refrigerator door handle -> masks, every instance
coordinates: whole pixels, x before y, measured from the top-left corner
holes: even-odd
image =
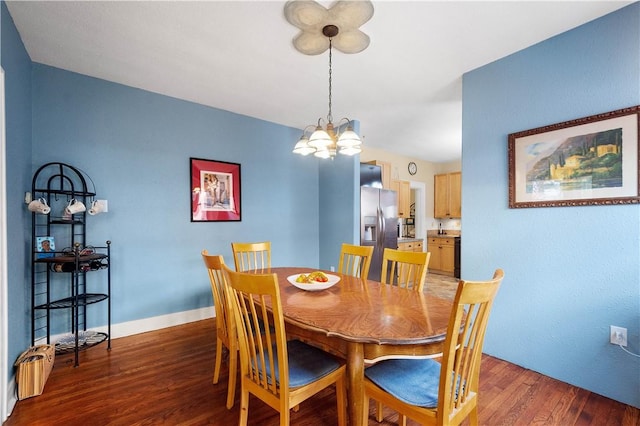
[[[385,223],[384,215],[382,210],[379,206],[378,209],[378,216],[380,233],[377,242],[378,247],[382,252],[384,245],[384,238],[386,234]]]

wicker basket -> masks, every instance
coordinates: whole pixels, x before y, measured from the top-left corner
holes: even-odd
[[[39,395],[43,392],[44,386],[53,367],[55,358],[55,346],[48,344],[30,347],[20,355],[15,363],[17,368],[16,377],[18,392],[18,399],[20,400]]]

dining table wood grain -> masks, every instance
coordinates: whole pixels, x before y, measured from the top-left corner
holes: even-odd
[[[427,294],[374,281],[357,278],[335,272],[323,271],[340,277],[340,281],[330,288],[319,291],[307,291],[297,288],[288,281],[287,277],[301,273],[308,273],[318,269],[294,267],[276,267],[254,272],[275,273],[278,278],[282,308],[288,338],[296,338],[321,348],[345,360],[347,367],[349,423],[353,425],[367,425],[368,414],[364,412],[364,370],[366,366],[387,358],[401,357],[436,356],[441,353],[452,307],[452,301]]]

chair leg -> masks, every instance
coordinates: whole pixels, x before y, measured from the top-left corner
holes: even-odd
[[[281,409],[280,412],[280,426],[290,426],[290,410],[286,409]]]
[[[240,407],[240,411],[239,426],[247,426],[248,416],[249,393],[242,386],[241,396]]]
[[[383,418],[383,405],[381,402],[377,401],[376,402],[376,418],[377,422],[382,422]]]
[[[347,423],[347,417],[346,394],[346,382],[343,378],[336,380],[336,390],[338,422],[338,426],[345,426]]]
[[[399,414],[399,426],[406,426],[407,422],[407,417],[403,414]]]
[[[471,426],[476,426],[479,424],[478,421],[478,409],[477,404],[471,411],[469,415],[469,422]]]
[[[212,379],[213,384],[217,384],[219,379],[220,367],[221,369],[222,355],[223,345],[222,341],[218,338],[217,341],[216,348],[215,365],[214,370],[213,381]]]
[[[229,374],[228,389],[227,400],[226,405],[227,409],[231,409],[234,404],[235,391],[237,378],[237,372],[238,350],[229,350]]]
[[[366,391],[365,393],[365,396],[363,404],[363,417],[368,424],[369,413],[370,399],[366,394]]]

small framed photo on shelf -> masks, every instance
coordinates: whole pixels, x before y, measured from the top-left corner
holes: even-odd
[[[55,242],[54,237],[50,236],[44,236],[40,237],[36,237],[36,249],[38,253],[37,256],[38,259],[46,258],[50,258],[55,256]]]
[[[190,158],[191,222],[231,221],[241,221],[241,203],[240,164],[220,161]]]

